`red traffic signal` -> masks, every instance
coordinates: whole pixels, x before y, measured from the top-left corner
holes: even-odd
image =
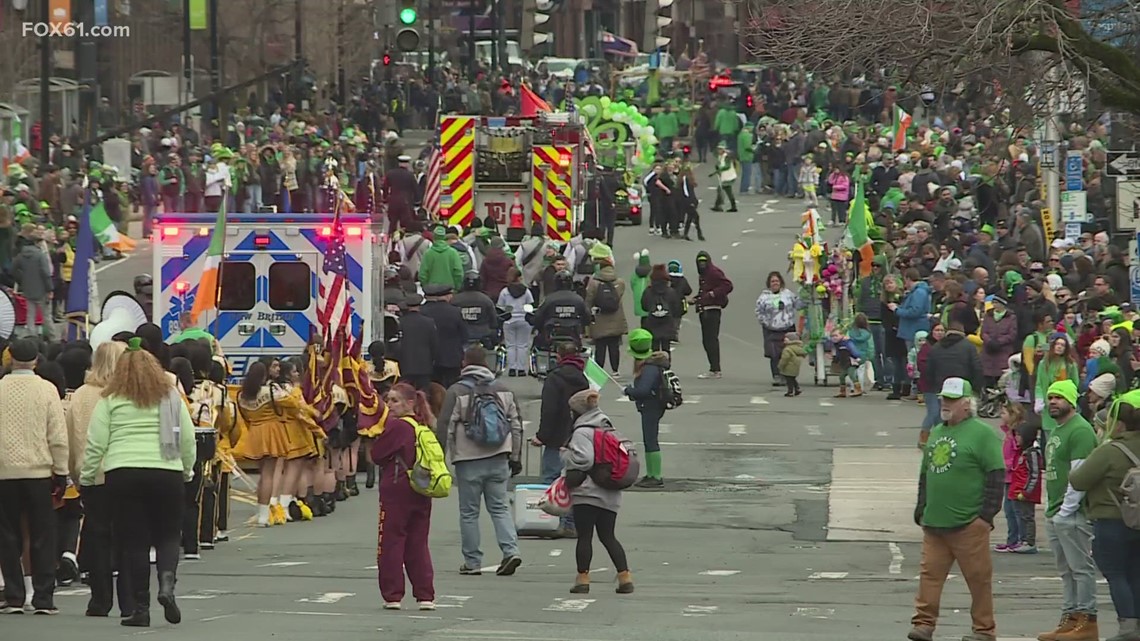
[[[682,153],[685,155],[689,155],[691,152],[691,146],[687,145],[683,145],[682,149]]]
[[[751,110],[754,106],[754,99],[752,95],[748,94],[745,101],[746,107]]]
[[[382,62],[383,66],[390,66],[392,61],[392,58],[390,54],[385,53],[382,58]]]

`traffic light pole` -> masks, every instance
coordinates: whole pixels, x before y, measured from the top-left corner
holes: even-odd
[[[428,50],[427,79],[429,83],[434,82],[435,54],[435,0],[427,0],[427,12],[428,22],[427,26],[428,38]]]
[[[476,27],[476,14],[478,10],[477,0],[471,0],[470,4],[469,27],[469,82],[475,82],[477,75],[476,46],[475,25]]]

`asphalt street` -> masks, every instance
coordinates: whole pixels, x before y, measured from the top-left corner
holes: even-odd
[[[911,520],[919,455],[914,445],[923,409],[913,403],[885,401],[881,392],[856,399],[834,399],[835,388],[816,387],[805,367],[803,396],[790,399],[771,384],[753,308],[768,271],[787,268],[786,256],[803,211],[801,203],[755,195],[741,197],[740,213],[709,213],[713,194],[709,190],[703,213],[706,244],[648,236],[647,227],[625,227],[618,230],[615,253],[622,277],[632,272],[634,252],[647,247],[655,263],[680,259],[695,289],[695,253],[706,248],[736,284],[723,323],[724,378],[700,381],[696,375],[708,369],[695,319],[686,319],[673,363],[684,384],[686,403],[663,420],[665,490],[628,492],[618,521],[618,534],[628,553],[637,588],[629,597],[613,594],[613,570],[602,546],[595,545],[593,592],[582,599],[568,593],[574,574],[574,542],[527,539],[520,544],[524,563],[515,577],[459,576],[458,510],[454,497],[436,502],[431,538],[439,611],[382,611],[375,570],[376,496],[370,491],[344,503],[332,517],[267,529],[242,527],[201,561],[182,563],[178,590],[185,621],[168,627],[155,608],[155,629],[127,630],[112,620],[84,619],[85,587],[58,591],[59,617],[13,617],[3,622],[4,638],[101,640],[157,633],[173,641],[207,638],[311,641],[317,637],[395,641],[544,641],[566,637],[581,641],[806,641],[838,639],[865,641],[906,638],[917,581],[921,533]],[[995,592],[1000,639],[1031,639],[1057,619],[1061,588],[1048,551],[1036,556],[995,556]],[[969,632],[969,596],[962,578],[953,575],[946,587],[937,639],[958,639]],[[101,268],[100,292],[127,287],[135,274],[151,269],[146,249],[123,263]],[[639,421],[633,406],[612,383],[603,390],[603,406],[623,432],[638,439]],[[509,379],[530,419],[537,418],[538,381]],[[236,523],[253,515],[251,495],[242,491],[233,502]],[[489,519],[483,518],[483,543],[489,564],[498,559]],[[993,542],[1004,541],[1004,522],[999,521]],[[625,356],[622,368],[627,381],[632,362]],[[1101,589],[1102,607],[1110,613],[1106,589]]]

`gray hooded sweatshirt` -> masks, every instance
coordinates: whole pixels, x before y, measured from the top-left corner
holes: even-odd
[[[577,470],[587,472],[594,466],[595,457],[594,446],[594,433],[596,429],[614,429],[608,416],[599,409],[594,409],[580,416],[575,420],[573,433],[567,447],[562,453],[563,462],[567,470]],[[616,513],[621,509],[622,491],[600,488],[588,475],[583,484],[571,490],[573,505],[588,505],[608,510]]]

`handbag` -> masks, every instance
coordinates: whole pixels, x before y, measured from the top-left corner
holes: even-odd
[[[738,176],[735,168],[735,164],[731,164],[727,169],[719,173],[718,177],[721,184],[727,184],[735,182]]]
[[[571,507],[571,498],[566,482],[565,476],[560,476],[549,486],[538,502],[538,506],[543,512],[552,516],[561,517],[569,514]]]

